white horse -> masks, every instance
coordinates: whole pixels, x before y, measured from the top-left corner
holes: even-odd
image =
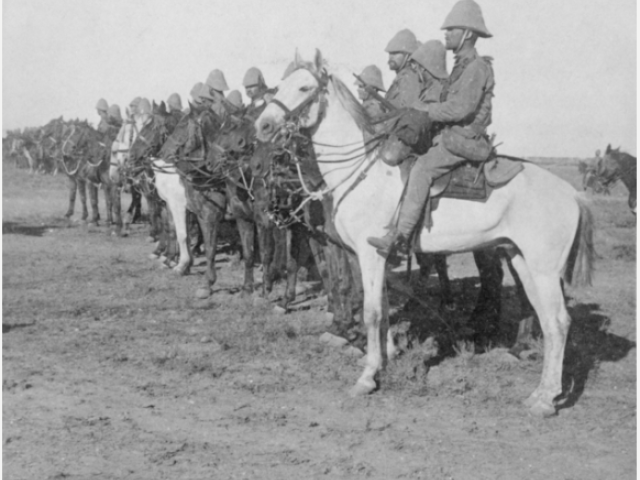
[[[115,229],[114,234],[126,236],[133,218],[126,216],[123,223],[121,211],[121,193],[124,187],[124,179],[121,174],[128,160],[131,146],[146,123],[150,122],[150,117],[148,114],[142,115],[132,115],[127,107],[126,114],[126,120],[122,125],[118,134],[111,147],[109,177],[113,185],[112,192],[115,218],[114,219]]]
[[[485,203],[442,198],[432,217],[433,228],[421,232],[419,246],[423,252],[458,253],[499,244],[509,246],[511,258],[540,321],[544,336],[544,365],[540,384],[525,402],[534,413],[547,416],[555,413],[554,399],[562,393],[561,377],[564,352],[570,320],[565,304],[562,282],[589,283],[593,264],[592,219],[590,212],[573,187],[553,174],[531,163],[525,163],[523,171],[508,184],[494,191]],[[307,129],[313,141],[319,167],[327,186],[323,192],[332,192],[334,201],[334,218],[337,230],[345,244],[356,252],[361,266],[364,291],[364,319],[367,330],[367,356],[364,371],[351,391],[352,396],[370,393],[376,388],[375,376],[384,366],[382,344],[386,332],[388,358],[396,352],[382,310],[386,260],[367,242],[367,237],[381,237],[397,210],[403,188],[399,168],[388,166],[377,158],[377,150],[353,158],[356,147],[365,152],[362,128],[369,128],[366,113],[342,81],[328,73],[318,50],[314,63],[302,64],[295,58],[299,68],[282,82],[275,97],[255,123],[259,140],[273,141],[293,130]]]

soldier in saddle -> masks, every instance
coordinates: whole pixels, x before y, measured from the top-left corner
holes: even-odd
[[[130,103],[127,110],[128,117],[127,120],[129,121],[133,121],[136,117],[138,113],[138,106],[141,100],[141,97],[135,97]]]
[[[446,47],[438,40],[430,40],[421,45],[410,57],[410,66],[418,75],[421,87],[419,98],[420,102],[424,104],[439,102],[445,82],[448,77],[446,66]]]
[[[210,72],[204,85],[209,88],[209,94],[207,98],[209,98],[211,102],[211,108],[221,119],[225,117],[226,113],[226,110],[224,106],[225,97],[223,92],[229,90],[223,73],[220,69],[215,69]]]
[[[385,50],[388,54],[388,64],[390,69],[396,72],[396,76],[393,81],[386,94],[385,99],[398,108],[409,107],[419,98],[421,88],[418,75],[409,65],[409,61],[410,57],[420,45],[414,34],[409,29],[404,29],[397,33],[388,44]]]
[[[486,134],[486,128],[491,122],[491,104],[494,86],[494,76],[490,59],[479,56],[475,48],[477,37],[487,38],[492,37],[485,25],[480,6],[472,0],[459,0],[444,21],[446,49],[454,51],[455,64],[439,102],[431,103],[414,102],[412,106],[415,110],[428,114],[429,120],[443,124],[443,130],[433,139],[433,145],[426,154],[419,157],[411,171],[397,223],[384,237],[369,237],[368,242],[378,249],[379,253],[386,256],[399,241],[408,241],[420,219],[429,195],[429,190],[434,180],[446,174],[467,161],[484,162],[491,154],[491,146]]]
[[[102,133],[107,132],[109,128],[108,115],[108,111],[109,107],[107,101],[102,98],[97,102],[96,107],[97,111],[100,117],[100,121],[98,125],[97,130]]]
[[[123,123],[123,119],[122,118],[120,109],[117,104],[112,104],[108,109],[108,121],[109,125],[118,129],[119,130]]]
[[[379,68],[375,65],[370,65],[365,67],[356,80],[357,92],[360,99],[365,110],[371,119],[374,120],[387,113],[381,101],[372,94],[372,90],[379,92],[385,92],[382,74]]]
[[[136,119],[139,123],[139,129],[150,121],[152,112],[152,107],[150,101],[146,98],[142,98],[139,103],[137,109],[137,115]]]
[[[169,113],[172,114],[175,112],[182,114],[183,106],[182,108],[181,98],[179,94],[177,93],[172,93],[169,97],[167,101],[168,109],[169,107]]]
[[[243,102],[242,95],[239,90],[233,90],[227,95],[226,99],[229,104],[233,107],[239,110],[244,110],[245,106]]]

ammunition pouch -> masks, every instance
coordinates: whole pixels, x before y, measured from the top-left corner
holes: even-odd
[[[464,128],[460,126],[452,126],[443,130],[441,140],[444,147],[453,154],[472,161],[482,162],[488,159],[492,150],[492,146],[486,135],[477,133],[470,129]]]
[[[383,143],[380,149],[379,154],[383,161],[390,166],[397,166],[405,160],[411,153],[411,148],[407,145],[394,134],[391,134]]]

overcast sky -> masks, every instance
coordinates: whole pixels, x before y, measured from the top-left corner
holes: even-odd
[[[204,81],[212,68],[222,69],[230,87],[240,89],[244,72],[253,65],[262,69],[270,86],[277,85],[297,46],[305,57],[311,58],[316,47],[350,86],[351,74],[372,63],[384,70],[386,86],[392,81],[384,48],[398,30],[410,27],[421,41],[444,38],[440,28],[455,0],[3,0],[3,129],[40,125],[57,116],[86,118],[96,124],[95,104],[101,96],[122,107],[138,95],[161,101],[177,91],[185,101],[194,82]],[[496,133],[503,153],[524,156],[556,156],[587,157],[610,143],[636,155],[636,0],[480,0],[487,27],[495,37],[477,42],[479,54],[493,56],[496,82],[492,131]]]

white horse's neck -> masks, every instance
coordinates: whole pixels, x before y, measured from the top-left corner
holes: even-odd
[[[331,80],[328,85],[327,102],[325,114],[313,137],[314,145],[320,171],[327,185],[330,190],[337,190],[351,183],[351,179],[355,180],[355,170],[359,170],[366,164],[364,140],[362,131],[346,108],[342,105],[337,91]]]

